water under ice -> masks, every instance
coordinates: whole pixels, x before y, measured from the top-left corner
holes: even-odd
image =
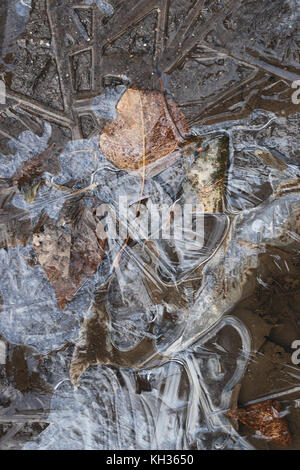
[[[1,370],[0,422],[13,426],[0,439],[2,448],[47,449],[250,449],[256,447],[226,415],[226,411],[237,406],[237,395],[249,364],[256,361],[253,333],[232,313],[236,305],[254,290],[253,283],[259,280],[260,256],[271,248],[298,255],[300,238],[299,160],[298,143],[299,113],[291,101],[291,82],[297,78],[294,41],[297,36],[298,1],[263,1],[265,20],[256,1],[191,2],[185,7],[178,1],[128,2],[82,2],[82,12],[77,2],[48,0],[36,6],[31,2],[14,2],[19,17],[13,27],[10,7],[6,12],[7,20],[1,55],[4,75],[14,73],[21,60],[7,59],[8,51],[38,57],[35,71],[7,79],[7,104],[0,107],[0,199],[3,216],[11,210],[12,218],[0,220],[0,335],[7,347],[23,353],[29,377],[40,376],[33,392]],[[131,85],[165,90],[185,112],[190,129],[183,143],[172,153],[146,168],[144,184],[141,171],[119,170],[99,149],[99,134],[107,121],[117,118],[116,104]],[[148,217],[153,203],[163,211],[165,206],[202,202],[205,212],[200,214],[204,237],[193,239],[187,230],[184,240],[164,240],[149,236]],[[76,293],[61,310],[51,271],[76,258],[76,250],[88,251],[92,224],[96,234],[115,234],[107,239],[102,259],[94,264],[87,258],[88,278],[75,278]],[[46,166],[31,179],[12,184],[17,169],[48,149],[54,142],[53,163]],[[69,244],[59,246],[45,261],[37,250],[34,236],[50,229]],[[118,203],[124,195],[131,218],[129,242],[125,232],[113,233],[116,219],[121,229],[126,221]],[[29,232],[27,243],[15,243],[14,224],[18,220],[27,224]],[[43,430],[17,440],[24,423],[43,422]],[[45,29],[24,47],[22,31],[40,23]],[[56,90],[55,107],[46,92],[37,98],[29,80],[38,87]],[[68,81],[65,56],[81,56]],[[290,381],[293,374],[299,382],[299,369],[288,369],[286,395],[298,386]],[[84,53],[94,33],[98,40],[91,43],[95,53],[92,65]],[[69,44],[61,43],[64,14],[72,19],[65,32]],[[83,207],[88,215],[80,229],[75,229]],[[158,15],[155,41],[151,16],[154,11]],[[75,210],[69,218],[63,211],[68,203]],[[273,389],[267,397],[281,395],[283,389]],[[99,28],[91,28],[89,10]],[[12,42],[18,36],[22,51]],[[61,103],[58,98],[58,81],[62,90]],[[220,160],[219,177],[214,176]],[[155,229],[161,229],[161,218]]]

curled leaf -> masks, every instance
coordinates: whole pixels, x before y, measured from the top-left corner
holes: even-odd
[[[185,133],[187,129],[184,116],[174,102],[170,100],[167,102],[163,94],[156,91],[147,91],[130,88],[124,94],[119,102],[117,107],[118,115],[116,119],[108,123],[104,128],[100,136],[100,148],[104,155],[118,167],[127,170],[135,170],[143,167],[143,154],[147,165],[154,162],[175,150],[181,139],[181,135]]]

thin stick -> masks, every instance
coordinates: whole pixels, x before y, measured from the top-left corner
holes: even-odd
[[[142,130],[143,152],[142,158],[143,158],[142,182],[139,200],[136,212],[136,217],[138,217],[141,205],[143,192],[144,192],[145,183],[146,163],[146,146],[145,133],[144,118],[143,107],[142,103],[141,94],[139,92],[139,96],[141,107],[141,114]],[[130,237],[129,233],[126,239],[118,254],[115,259],[113,264],[113,268],[116,268],[118,266],[121,259],[123,253],[125,249],[128,244]]]

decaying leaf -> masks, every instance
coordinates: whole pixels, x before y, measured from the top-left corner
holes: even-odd
[[[31,220],[28,212],[14,206],[11,202],[15,194],[14,190],[11,189],[8,182],[2,182],[0,185],[0,248],[12,247],[20,245],[25,245],[28,241],[31,235],[32,229]]]
[[[162,93],[155,91],[147,91],[130,88],[124,94],[118,104],[117,108],[118,114],[117,118],[106,125],[100,135],[100,148],[106,157],[118,167],[127,170],[135,170],[143,167],[143,141],[145,141],[145,160],[147,165],[161,158],[175,150],[182,136],[187,130],[184,116],[172,100],[167,101]]]
[[[60,308],[64,309],[67,303],[70,302],[78,290],[90,276],[94,273],[102,259],[104,252],[105,241],[98,238],[96,233],[97,227],[97,221],[94,217],[91,211],[82,200],[75,201],[71,200],[66,202],[61,212],[57,222],[47,216],[42,219],[34,231],[33,240],[34,249],[38,256],[38,259],[55,291]]]
[[[27,160],[22,163],[16,171],[12,178],[13,184],[18,186],[18,188],[24,192],[24,197],[29,201],[27,202],[32,202],[35,198],[37,190],[39,186],[41,178],[44,172],[52,170],[53,171],[57,168],[58,162],[53,159],[52,153],[55,146],[53,143],[47,149],[39,154],[34,156]]]
[[[73,383],[77,384],[80,377],[88,366],[92,365],[103,364],[125,367],[136,367],[134,368],[144,367],[145,363],[151,362],[152,366],[157,365],[161,362],[162,357],[156,348],[155,341],[153,338],[146,336],[134,347],[127,351],[122,351],[115,347],[111,339],[110,326],[110,318],[106,308],[106,299],[107,291],[103,289],[96,292],[93,307],[93,315],[86,319],[81,329],[79,341],[74,353],[70,368],[70,378]]]
[[[261,436],[274,444],[285,446],[291,442],[291,437],[286,420],[280,416],[281,407],[279,402],[275,400],[268,400],[245,407],[233,410],[227,412],[229,417],[236,418],[241,422]]]

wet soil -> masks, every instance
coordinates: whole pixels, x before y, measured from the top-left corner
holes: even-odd
[[[136,2],[111,0],[104,11],[84,0],[72,1],[32,0],[28,18],[24,20],[15,13],[16,0],[1,0],[0,5],[0,77],[6,84],[7,96],[5,105],[0,104],[0,151],[8,157],[13,152],[9,142],[30,128],[36,135],[42,135],[45,121],[52,124],[51,143],[55,143],[54,162],[70,139],[88,138],[99,133],[107,122],[107,118],[92,110],[91,105],[97,97],[108,89],[131,85],[144,89],[162,91],[176,102],[190,126],[232,121],[247,117],[256,109],[263,109],[285,117],[293,114],[299,109],[292,101],[291,83],[297,79],[297,24],[291,20],[288,32],[284,26],[285,2],[277,0],[235,2],[231,1],[196,2],[192,0],[167,2],[162,0],[139,2],[139,8],[132,13]],[[300,263],[298,253],[279,251],[270,247],[259,259],[259,266],[252,276],[253,292],[234,307],[232,314],[241,319],[252,333],[253,351],[238,396],[238,405],[242,406],[254,400],[262,400],[281,391],[280,400],[287,411],[287,419],[293,438],[291,448],[300,449],[299,392],[285,395],[283,391],[299,383],[299,368],[291,363],[291,343],[300,337]],[[46,428],[52,385],[45,372],[49,358],[39,356],[34,350],[9,343],[0,336],[6,347],[6,363],[0,367],[0,448],[22,448],[23,444]],[[223,348],[238,350],[238,341],[231,332],[223,331]],[[254,438],[242,424],[239,430],[258,448],[275,448],[270,444]],[[140,377],[137,381],[137,393],[149,389],[149,384]],[[262,187],[259,197],[271,189]],[[109,5],[115,9],[112,16]]]
[[[255,284],[253,293],[249,295],[234,308],[232,313],[242,320],[251,333],[253,350],[247,369],[242,381],[238,399],[239,406],[244,406],[250,402],[261,401],[279,395],[282,404],[287,413],[286,417],[292,434],[292,444],[287,447],[293,449],[298,449],[300,444],[298,403],[300,398],[299,381],[300,367],[294,364],[292,360],[292,355],[294,351],[291,346],[300,336],[300,305],[299,301],[300,283],[300,264],[298,252],[287,252],[270,246],[266,252],[259,257],[259,266],[253,273]],[[252,443],[259,448],[277,448],[272,445],[255,438]],[[249,436],[249,432],[242,426],[242,432]]]

